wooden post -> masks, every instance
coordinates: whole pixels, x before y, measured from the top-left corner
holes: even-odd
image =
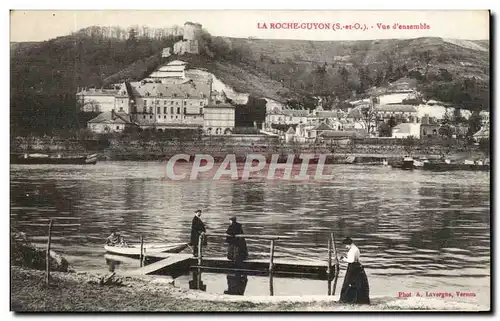
[[[331,233],[331,237],[333,244],[333,249],[335,257],[336,262],[335,263],[335,273],[333,289],[333,295],[335,295],[336,291],[336,287],[338,279],[339,273],[339,262],[336,247],[335,237],[333,232]]]
[[[144,250],[143,237],[141,234],[140,241],[140,267],[143,267],[143,262],[144,258],[143,254]]]
[[[51,231],[53,222],[51,218],[49,222],[48,235],[47,249],[46,256],[46,284],[48,287],[50,280],[50,259],[51,239]]]
[[[332,263],[332,242],[331,235],[329,235],[328,242],[328,258],[327,277],[327,284],[328,288],[327,291],[327,295],[330,296],[331,295],[331,291],[332,277],[331,278],[332,270],[331,271]]]
[[[202,252],[203,238],[205,237],[204,233],[201,233],[199,237],[198,248],[198,265],[197,284],[197,289],[201,289],[201,272],[202,260],[203,250]]]
[[[273,276],[273,268],[274,250],[274,240],[271,240],[270,247],[270,254],[269,273],[269,282],[270,296],[272,296],[274,295]]]

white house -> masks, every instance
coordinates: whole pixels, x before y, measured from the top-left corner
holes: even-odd
[[[406,138],[411,136],[416,139],[420,139],[420,124],[412,123],[402,123],[400,124],[395,126],[392,131],[392,137],[395,138]]]
[[[89,129],[93,132],[98,133],[104,133],[123,132],[127,126],[132,126],[133,124],[128,114],[121,112],[114,112],[113,110],[109,112],[104,112],[100,114],[96,117],[88,121],[87,125]]]
[[[203,126],[206,133],[210,135],[230,135],[234,131],[235,123],[235,106],[225,102],[223,103],[218,103],[210,104],[204,107],[204,122]]]

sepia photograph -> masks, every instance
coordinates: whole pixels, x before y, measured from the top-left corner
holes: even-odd
[[[491,59],[490,10],[339,11],[326,10],[10,10],[9,53],[10,156],[9,160],[10,312],[334,312],[492,312],[490,81]]]

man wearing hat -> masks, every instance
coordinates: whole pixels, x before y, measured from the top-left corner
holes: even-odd
[[[190,245],[192,246],[193,250],[193,255],[196,257],[198,254],[198,248],[199,238],[201,234],[206,232],[205,224],[203,222],[200,217],[202,212],[199,208],[198,210],[195,211],[195,214],[192,221],[191,234]]]
[[[228,253],[227,258],[237,264],[239,264],[248,258],[248,251],[246,241],[243,237],[234,237],[239,234],[244,234],[241,224],[237,222],[237,218],[234,216],[230,218],[230,225],[226,232],[226,241],[228,244]]]

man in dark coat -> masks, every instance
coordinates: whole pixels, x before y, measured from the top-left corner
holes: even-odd
[[[233,236],[240,234],[244,234],[241,224],[236,221],[236,217],[230,217],[230,225],[225,233],[229,236],[226,237],[226,242],[229,243],[228,247],[228,251],[227,258],[233,261],[238,264],[242,262],[248,258],[248,252],[246,242],[244,238],[238,237],[238,238]]]
[[[201,210],[197,210],[196,212],[195,210],[195,216],[193,217],[191,230],[191,234],[190,245],[192,246],[193,250],[193,255],[196,256],[198,255],[198,251],[199,237],[201,233],[205,233],[206,231],[205,225],[202,221],[200,217],[201,217]]]

